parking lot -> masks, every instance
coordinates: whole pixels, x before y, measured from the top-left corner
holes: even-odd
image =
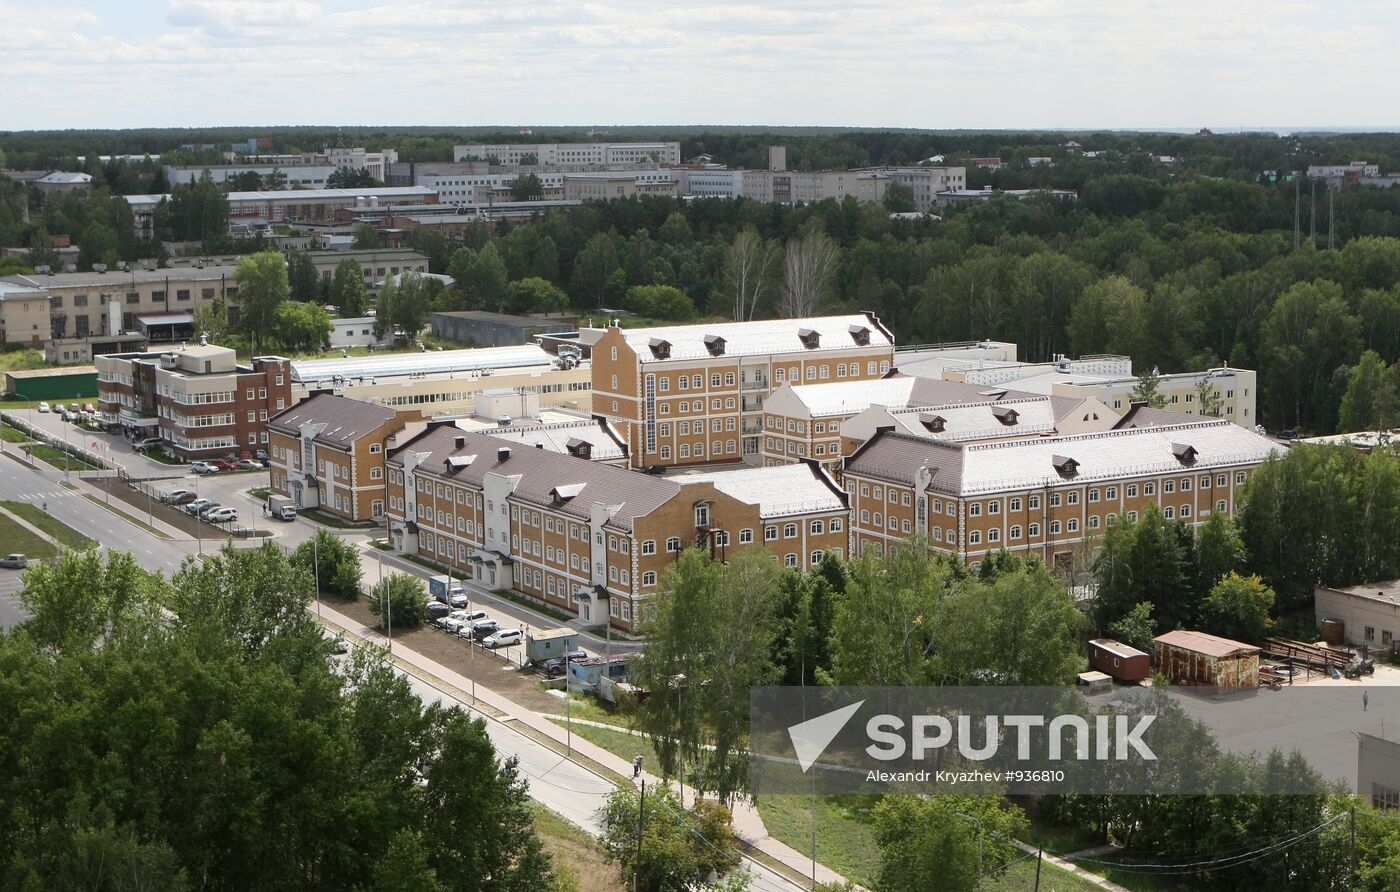
[[[26,618],[26,614],[20,609],[17,593],[21,587],[21,582],[23,571],[0,569],[0,628],[10,629]]]

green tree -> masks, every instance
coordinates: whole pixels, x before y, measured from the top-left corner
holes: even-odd
[[[421,625],[424,619],[428,600],[425,587],[419,578],[410,574],[394,573],[386,577],[371,588],[368,603],[371,613],[381,617],[380,628],[414,629]]]
[[[425,279],[416,272],[402,273],[393,291],[392,299],[389,305],[390,315],[394,325],[401,330],[410,340],[415,339],[427,324],[429,312],[430,292]],[[386,282],[385,289],[390,288]]]
[[[1070,682],[1082,663],[1082,616],[1063,581],[1055,577],[1041,562],[1034,561],[988,580],[965,580],[940,600],[932,620],[933,667],[939,678],[951,684],[977,684],[981,678],[992,678],[996,683],[1019,685],[1056,685]]]
[[[1197,405],[1197,414],[1207,417],[1220,417],[1223,411],[1224,400],[1213,380],[1208,377],[1203,377],[1197,384],[1195,388],[1195,394]]]
[[[375,178],[372,172],[366,168],[339,167],[328,176],[326,182],[326,188],[345,188],[349,189],[358,188],[372,188],[383,184]]]
[[[774,682],[781,674],[774,658],[781,629],[779,617],[779,569],[764,549],[754,548],[738,552],[726,566],[699,549],[686,550],[668,572],[655,601],[656,614],[648,629],[650,641],[645,657],[633,671],[634,681],[651,693],[637,715],[638,726],[651,741],[666,776],[676,776],[683,765],[691,784],[700,792],[713,791],[724,801],[747,788],[746,740],[749,688]]]
[[[1219,582],[1201,604],[1202,625],[1213,633],[1251,643],[1260,643],[1272,624],[1270,612],[1274,605],[1275,593],[1256,575],[1245,577],[1232,572]]]
[[[370,299],[364,280],[360,265],[353,259],[347,257],[337,264],[329,290],[329,299],[342,318],[354,318],[363,316],[369,307]]]
[[[1228,574],[1241,568],[1244,560],[1244,548],[1234,521],[1225,512],[1213,511],[1204,523],[1195,530],[1196,589],[1200,597],[1204,598],[1216,584]]]
[[[1347,388],[1342,398],[1337,428],[1342,432],[1372,431],[1376,429],[1376,418],[1377,400],[1390,374],[1385,363],[1375,351],[1367,350],[1350,372]]]
[[[362,573],[358,550],[343,539],[325,530],[319,530],[313,538],[300,544],[295,551],[295,563],[312,574],[319,583],[321,591],[346,599],[353,600],[359,598]]]
[[[319,302],[321,279],[310,256],[305,252],[293,250],[287,256],[287,272],[291,299],[307,302]]]
[[[484,246],[480,251],[472,252],[470,248],[464,247],[455,251],[449,264],[449,274],[455,279],[454,286],[463,296],[463,303],[466,307],[476,309],[498,310],[502,307],[508,283],[507,269],[493,241]]]
[[[609,860],[617,864],[623,881],[629,883],[635,875],[637,892],[685,892],[705,888],[711,874],[727,874],[739,863],[728,808],[709,800],[700,800],[690,812],[685,809],[677,794],[667,787],[647,789],[644,801],[634,789],[620,788],[610,795],[602,812],[603,828],[602,843]]]
[[[1160,392],[1160,376],[1155,368],[1141,373],[1138,377],[1138,381],[1130,395],[1130,400],[1134,402],[1141,402],[1153,408],[1164,408],[1167,404],[1167,397]]]
[[[196,308],[193,321],[196,334],[202,335],[211,343],[221,343],[230,331],[230,326],[227,306],[222,298],[216,298],[208,304],[202,305]]]
[[[533,173],[518,175],[509,185],[513,200],[518,201],[530,201],[537,200],[543,197],[543,187],[540,178]]]
[[[837,598],[831,629],[831,679],[835,684],[900,686],[931,683],[934,627],[939,601],[960,571],[943,560],[931,557],[926,543],[917,539],[894,546],[879,558],[868,553],[850,564],[844,591]]]
[[[924,798],[900,795],[882,798],[873,811],[876,841],[881,855],[877,887],[883,892],[969,892],[979,887],[986,873],[996,873],[1022,853],[1010,842],[1029,825],[1019,807],[1002,805],[998,797],[937,795]]]
[[[286,263],[280,252],[266,251],[243,258],[236,269],[234,276],[239,288],[238,297],[240,309],[239,329],[249,340],[255,353],[259,352],[268,333],[274,331],[277,310],[290,296]]]
[[[511,282],[507,287],[504,296],[504,311],[511,313],[523,314],[561,312],[568,308],[567,296],[558,288],[546,280],[538,277],[531,277]]]
[[[573,291],[583,305],[595,307],[607,307],[607,296],[614,273],[621,268],[616,242],[617,237],[610,233],[596,233],[588,241],[575,259],[573,278]]]
[[[1337,367],[1352,364],[1359,354],[1360,322],[1351,312],[1340,286],[1330,281],[1299,282],[1284,292],[1274,304],[1263,327],[1261,346],[1260,380],[1268,382],[1265,389],[1267,412],[1292,428],[1323,429],[1336,404],[1330,390],[1330,378]]]
[[[207,248],[218,247],[227,236],[229,207],[226,195],[206,173],[196,182],[177,185],[172,189],[168,200],[163,200],[155,212],[157,229],[162,230],[161,237],[177,241],[198,241]]]
[[[83,269],[91,269],[94,263],[105,263],[113,266],[119,258],[117,236],[114,230],[102,223],[94,221],[85,228],[79,240],[80,249],[78,263]]]
[[[892,213],[906,213],[915,211],[916,207],[912,190],[909,186],[898,182],[890,182],[881,201],[885,209]]]
[[[642,285],[629,288],[624,299],[625,308],[640,315],[667,320],[686,321],[695,316],[695,307],[691,298],[679,289],[668,285]]]
[[[1152,616],[1153,604],[1147,600],[1136,605],[1124,615],[1108,625],[1107,632],[1111,638],[1150,654],[1154,651],[1153,640],[1156,634],[1156,623]]]
[[[274,314],[274,321],[277,340],[290,352],[320,352],[329,348],[333,325],[329,315],[320,304],[287,301],[278,306]]]
[[[353,228],[353,247],[358,250],[368,250],[377,249],[383,247],[381,236],[377,229],[368,223],[360,223]]]

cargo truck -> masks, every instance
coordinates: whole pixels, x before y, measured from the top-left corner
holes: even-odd
[[[274,494],[269,495],[267,499],[269,514],[276,519],[287,521],[295,520],[297,513],[295,505],[289,497]]]
[[[437,601],[459,608],[468,606],[469,601],[465,587],[461,582],[446,575],[437,575],[428,578],[428,589],[430,597]]]

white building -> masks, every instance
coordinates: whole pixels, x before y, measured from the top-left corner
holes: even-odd
[[[347,318],[332,318],[331,348],[366,347],[382,342],[374,334],[375,316]]]
[[[678,193],[682,196],[728,198],[733,199],[743,196],[744,171],[713,167],[698,168],[680,167],[670,171],[676,176]]]
[[[531,164],[554,167],[567,171],[593,170],[634,165],[677,165],[681,163],[680,142],[649,142],[645,143],[596,143],[461,145],[454,147],[454,161],[461,161],[494,159],[495,163],[506,165]]]

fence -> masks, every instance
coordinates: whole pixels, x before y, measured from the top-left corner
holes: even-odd
[[[259,529],[252,525],[255,511],[262,505],[262,500],[249,496],[249,505],[246,516],[240,506],[228,505],[239,510],[238,520],[221,523],[212,523],[187,513],[183,506],[168,505],[162,501],[163,489],[167,491],[172,488],[159,486],[155,478],[134,478],[123,469],[106,474],[124,484],[136,493],[145,496],[149,523],[154,521],[157,507],[167,509],[159,514],[163,522],[181,529],[190,534],[202,539],[240,538],[246,540],[266,539],[271,537],[271,531]],[[133,500],[122,500],[139,507]]]

